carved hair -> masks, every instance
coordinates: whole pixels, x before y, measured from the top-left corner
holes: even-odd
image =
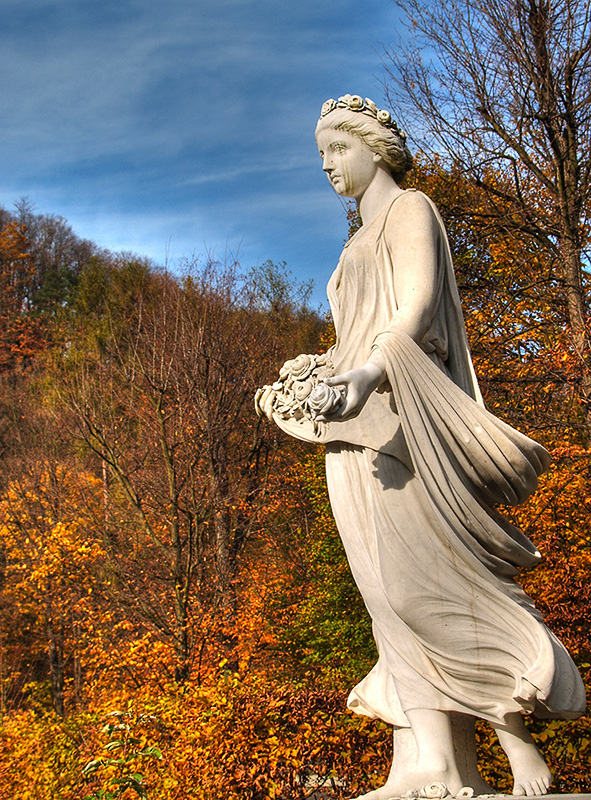
[[[327,113],[323,114],[318,122],[315,133],[317,137],[320,130],[328,128],[335,130],[343,130],[357,136],[373,151],[380,155],[389,169],[395,181],[400,182],[411,168],[413,163],[413,158],[407,146],[404,134],[391,125],[387,127],[375,118],[367,114],[347,108],[336,107]]]

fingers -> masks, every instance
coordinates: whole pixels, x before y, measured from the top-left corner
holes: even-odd
[[[349,385],[351,381],[347,373],[344,374],[326,378],[322,381],[327,385],[330,386],[345,385]]]
[[[355,398],[351,397],[345,396],[342,403],[339,404],[335,409],[324,415],[317,417],[318,420],[328,422],[338,420],[342,421],[350,418],[356,415],[360,409],[361,404]]]
[[[316,416],[316,420],[322,422],[329,422],[342,419],[346,417],[347,405],[347,400],[344,398],[342,402],[339,405],[327,412],[325,412]]]

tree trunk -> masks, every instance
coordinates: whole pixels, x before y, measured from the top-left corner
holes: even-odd
[[[188,628],[188,620],[187,609],[188,603],[185,592],[185,588],[179,575],[174,592],[174,604],[176,629],[174,635],[174,641],[175,653],[177,662],[175,668],[175,679],[178,683],[182,683],[189,678],[190,668],[190,646]]]
[[[231,533],[230,518],[228,510],[224,509],[218,513],[215,521],[216,543],[217,605],[221,623],[219,641],[228,663],[228,669],[237,669],[236,652],[236,647],[238,640],[236,628],[237,601],[235,587],[233,582],[235,565],[231,550]]]
[[[591,192],[591,152],[588,146],[591,129],[589,78],[591,70],[591,17],[586,0],[558,4],[542,0],[510,0],[504,3],[489,3],[484,0],[433,0],[428,5],[418,0],[396,0],[405,13],[409,41],[389,53],[395,69],[392,75],[409,100],[403,103],[427,134],[426,151],[439,149],[454,163],[462,164],[468,176],[485,191],[485,219],[499,223],[498,227],[527,237],[554,256],[558,252],[555,277],[562,287],[548,297],[548,305],[561,314],[566,311],[569,341],[576,363],[576,383],[587,441],[591,444],[591,346],[588,329],[589,308],[583,285],[583,252],[588,251],[590,239],[586,212]],[[572,384],[572,373],[565,376],[565,383]],[[429,60],[422,60],[421,52],[430,53]],[[476,208],[474,217],[477,221],[482,209]]]
[[[56,631],[52,621],[47,622],[48,648],[48,654],[50,671],[52,704],[55,711],[60,717],[64,717],[64,665],[63,642],[63,630]]]
[[[591,348],[586,327],[587,311],[581,283],[581,275],[580,254],[575,246],[567,247],[564,265],[564,278],[567,310],[571,337],[574,352],[580,372],[580,399],[583,409],[586,428],[587,443],[591,445]]]

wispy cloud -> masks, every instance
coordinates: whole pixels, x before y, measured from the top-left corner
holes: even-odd
[[[170,236],[178,249],[193,249],[193,241],[239,242],[252,259],[281,252],[294,268],[306,270],[313,249],[324,252],[319,207],[331,226],[341,212],[320,173],[312,135],[319,108],[324,99],[349,91],[378,96],[381,68],[374,47],[389,39],[388,26],[394,24],[394,6],[390,0],[332,0],[283,3],[272,0],[105,0],[99,3],[77,0],[4,0],[0,6],[0,28],[3,38],[0,60],[0,201],[7,205],[26,194],[44,211],[59,213],[84,227],[84,233],[111,247],[161,252]]]

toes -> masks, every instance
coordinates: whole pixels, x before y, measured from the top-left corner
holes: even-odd
[[[539,793],[533,789],[533,784],[528,781],[519,784],[515,784],[513,791],[513,795],[529,797],[534,796]]]
[[[516,784],[513,790],[513,796],[520,796],[533,797],[546,795],[549,784],[545,786],[545,780],[542,779],[538,780],[534,780]]]
[[[537,794],[540,796],[547,794],[550,784],[550,780],[545,777],[541,777],[536,781],[538,790]]]

